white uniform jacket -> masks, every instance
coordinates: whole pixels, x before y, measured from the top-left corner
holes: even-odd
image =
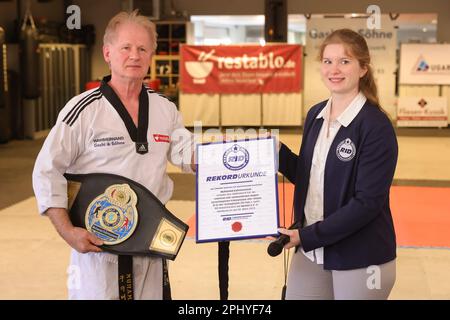
[[[118,97],[107,83],[111,77],[105,77],[100,87],[85,92],[71,99],[60,112],[56,124],[51,130],[37,158],[33,173],[33,186],[40,214],[44,214],[47,209],[52,207],[67,208],[67,183],[63,173],[83,174],[90,173],[107,173],[120,175],[136,181],[146,187],[164,204],[170,199],[173,189],[173,183],[166,173],[167,160],[191,173],[190,163],[194,140],[193,136],[183,125],[181,117],[174,104],[164,97],[143,86],[139,98],[139,117],[138,130]],[[95,253],[81,254],[72,249],[71,265],[69,269],[69,298],[94,299],[118,299],[117,270],[117,256],[106,253]],[[135,299],[162,299],[162,268],[161,259],[142,257],[133,257]],[[136,150],[145,148],[148,141],[148,152],[141,154]],[[147,120],[149,128],[143,130]]]

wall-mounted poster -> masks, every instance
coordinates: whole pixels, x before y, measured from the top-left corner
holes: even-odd
[[[298,45],[276,44],[263,46],[255,45],[200,46],[194,45],[182,45],[181,50],[181,59],[180,63],[181,77],[181,92],[186,93],[206,93],[237,94],[242,93],[246,94],[265,93],[297,93],[301,91],[301,75],[302,47]]]
[[[400,84],[422,84],[445,85],[450,85],[450,44],[402,44],[401,48],[400,63]]]
[[[398,101],[397,120],[397,127],[447,127],[448,122],[447,99],[446,97],[410,97],[406,96],[404,97],[399,97]]]

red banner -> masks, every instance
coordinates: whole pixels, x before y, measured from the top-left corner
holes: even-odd
[[[182,45],[181,50],[180,70],[181,82],[181,91],[185,93],[279,93],[300,92],[302,87],[301,78],[301,69],[302,49],[301,45],[283,45],[268,45],[264,46],[254,45],[201,46]]]

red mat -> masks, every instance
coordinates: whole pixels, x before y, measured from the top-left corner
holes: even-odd
[[[391,188],[391,210],[393,215],[397,238],[398,245],[403,246],[438,247],[450,247],[450,188],[418,187],[407,187],[395,186]]]

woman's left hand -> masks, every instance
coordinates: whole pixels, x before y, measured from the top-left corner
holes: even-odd
[[[292,229],[278,228],[278,232],[282,234],[287,235],[290,237],[290,241],[284,246],[284,249],[289,249],[293,247],[295,247],[301,244],[301,240],[299,234],[299,230],[297,229]]]

